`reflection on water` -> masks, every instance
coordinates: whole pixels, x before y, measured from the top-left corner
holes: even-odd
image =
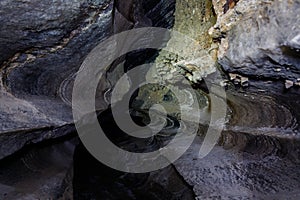
[[[229,111],[228,121],[218,143],[208,156],[202,159],[198,159],[198,153],[208,127],[207,123],[200,124],[197,138],[185,154],[173,164],[163,169],[149,173],[137,174],[124,173],[112,169],[98,162],[85,148],[82,144],[77,145],[73,155],[74,143],[68,138],[55,144],[44,144],[33,146],[9,158],[0,161],[0,199],[46,199],[50,198],[59,199],[77,199],[82,200],[89,199],[144,199],[163,200],[176,199],[180,200],[203,199],[300,199],[300,145],[298,119],[294,114],[295,110],[280,101],[271,97],[227,91]],[[175,115],[167,117],[165,121],[157,112],[156,123],[166,122],[164,129],[154,137],[139,139],[131,137],[118,128],[113,119],[111,110],[107,109],[98,115],[98,119],[108,138],[121,148],[134,152],[151,152],[167,145],[178,132],[179,127],[187,124],[179,123]],[[135,109],[130,110],[131,116],[135,123],[141,126],[149,124],[150,120],[147,109],[141,109],[141,105],[147,105],[140,101],[133,103]],[[171,108],[173,103],[173,97],[161,95],[162,101]],[[190,133],[189,129],[185,128],[186,134]],[[203,102],[209,102],[203,97]],[[118,113],[122,116],[122,110]]]
[[[88,153],[82,144],[77,147],[74,157],[74,176],[73,183],[75,199],[196,199],[247,199],[281,199],[288,196],[292,199],[298,199],[300,195],[300,166],[299,153],[300,145],[297,127],[295,121],[297,121],[286,106],[280,104],[273,98],[251,94],[229,93],[228,92],[229,120],[217,145],[207,157],[200,160],[197,156],[207,129],[207,123],[200,124],[198,135],[189,150],[171,166],[154,172],[142,174],[133,174],[118,172],[100,163]],[[180,125],[175,117],[168,116],[166,128],[153,138],[141,139],[133,138],[122,132],[113,121],[110,110],[106,110],[99,115],[99,121],[110,140],[119,146],[129,151],[140,152],[150,152],[166,145],[174,137]],[[146,110],[131,110],[132,119],[139,125],[145,125],[149,123],[149,117]]]
[[[82,143],[76,147],[74,158],[74,177],[73,181],[74,199],[151,199],[155,200],[172,199],[193,199],[193,193],[191,189],[172,166],[166,168],[155,172],[140,174],[133,174],[117,171],[101,163],[88,153]],[[118,128],[114,121],[110,108],[98,115],[99,122],[103,130],[109,139],[121,148],[125,149],[132,152],[151,152],[163,147],[173,138],[179,126],[178,121],[171,117],[167,117],[167,122],[165,128],[160,133],[153,137],[144,139],[131,137]],[[133,120],[141,126],[146,125],[149,121],[149,117],[145,112],[137,111],[132,111],[131,114]],[[158,116],[157,120],[161,119]]]

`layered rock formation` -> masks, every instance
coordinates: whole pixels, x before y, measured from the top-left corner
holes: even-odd
[[[72,116],[71,103],[72,86],[77,71],[88,53],[104,39],[115,33],[135,27],[148,26],[154,25],[158,26],[171,27],[173,22],[172,15],[174,9],[175,1],[127,1],[125,5],[123,1],[101,0],[97,1],[83,0],[66,1],[60,0],[55,2],[32,1],[4,1],[0,3],[1,20],[0,39],[0,129],[0,148],[1,170],[7,171],[7,174],[1,174],[0,183],[0,199],[5,198],[11,199],[18,198],[55,198],[62,194],[65,187],[64,179],[70,167],[74,148],[74,144],[67,145],[61,144],[48,148],[46,144],[42,143],[46,150],[35,147],[31,150],[31,144],[63,137],[75,133]],[[17,177],[11,178],[14,169],[23,173],[21,178]],[[9,156],[24,148],[30,148],[29,152],[21,152],[15,156]],[[52,157],[53,149],[58,158],[66,156],[65,160]],[[31,179],[33,175],[40,178],[36,182]],[[108,86],[104,85],[101,91],[104,93]],[[50,157],[44,161],[41,157]],[[108,105],[104,102],[104,107]],[[27,183],[28,187],[24,188]]]
[[[240,1],[231,9],[225,13],[219,13],[218,21],[210,31],[210,33],[215,39],[219,39],[221,42],[218,58],[220,63],[226,72],[239,74],[242,76],[248,77],[253,80],[253,86],[259,89],[266,89],[273,93],[277,93],[270,90],[273,85],[281,84],[277,88],[271,89],[278,91],[278,93],[282,92],[284,87],[287,89],[294,86],[288,93],[295,93],[298,90],[299,74],[299,18],[297,17],[300,9],[299,1],[268,1]]]
[[[184,199],[255,199],[299,198],[300,157],[299,153],[300,141],[299,129],[300,53],[300,0],[279,1],[269,0],[222,0],[202,1],[146,0],[114,1],[110,0],[34,1],[14,1],[2,0],[0,4],[0,121],[0,199],[27,198],[73,198],[72,187],[72,158],[76,142],[62,142],[52,146],[52,139],[75,133],[72,117],[71,105],[73,81],[82,62],[90,51],[103,40],[111,35],[128,29],[149,26],[172,28],[195,39],[211,57],[208,70],[194,64],[192,68],[206,76],[219,68],[224,76],[221,84],[227,88],[228,121],[217,146],[206,159],[198,159],[197,154],[207,127],[206,123],[201,124],[196,141],[185,155],[171,166],[163,170],[140,176],[127,174],[113,183],[113,187],[106,191],[105,181],[98,177],[103,187],[103,194],[112,199],[120,196],[131,199],[140,198],[148,194],[153,199],[179,198]],[[171,71],[179,69],[178,58],[160,52],[156,58],[154,53],[149,56],[141,51],[126,55],[125,64],[111,66],[107,75],[110,85],[105,82],[98,88],[103,110],[109,105],[102,97],[108,93],[109,89],[124,72],[152,57],[157,62],[162,61],[160,67],[166,79],[173,79]],[[150,86],[141,90],[139,97],[145,109],[156,103],[161,103],[178,111],[176,98],[164,87]],[[180,70],[196,89],[200,102],[209,108],[209,99],[201,75],[181,69]],[[50,139],[50,143],[34,146],[27,151],[24,147]],[[76,155],[74,164],[88,170],[80,165],[82,157]],[[20,149],[24,150],[7,158]]]
[[[277,102],[288,109],[292,114],[295,119],[295,126],[288,126],[298,133],[299,131],[299,116],[298,112],[299,108],[299,65],[299,33],[300,29],[299,24],[299,19],[295,16],[299,15],[300,6],[300,2],[296,0],[294,1],[240,1],[225,13],[219,9],[217,23],[210,29],[210,33],[215,39],[220,41],[218,56],[218,61],[227,75],[234,88],[242,91],[251,92],[261,95],[274,97]],[[214,1],[215,6],[219,1]]]
[[[68,133],[72,122],[72,115],[70,107],[63,101],[66,94],[72,92],[70,87],[65,91],[63,81],[76,72],[85,57],[96,44],[113,32],[113,1],[58,1],[54,2],[26,1],[1,1],[1,20],[0,43],[1,81],[0,88],[1,100],[0,104],[1,114],[0,140],[7,145],[1,145],[0,156],[2,158],[12,153],[28,143],[33,143],[49,138],[57,137]]]
[[[217,44],[218,50],[216,61],[224,73],[224,79],[221,84],[227,88],[228,116],[229,120],[222,134],[220,144],[225,148],[231,150],[225,151],[221,148],[216,147],[208,158],[201,160],[196,160],[197,152],[202,140],[192,146],[192,150],[174,164],[175,167],[183,177],[192,187],[198,199],[218,198],[223,199],[243,199],[254,198],[258,199],[275,198],[271,193],[278,195],[279,197],[288,196],[295,198],[299,197],[299,182],[293,178],[299,177],[299,141],[299,80],[299,31],[300,31],[298,14],[300,10],[299,1],[212,1],[217,17],[217,22],[208,32]],[[167,101],[165,96],[170,96],[169,91],[162,88],[151,93],[147,88],[149,98],[146,102],[153,101],[154,97],[164,104],[176,104],[175,100]],[[175,80],[170,69],[175,68],[179,58],[170,56],[170,63],[164,63],[158,73],[164,72],[163,76],[168,80]],[[192,36],[198,36],[187,28],[177,30]],[[291,173],[283,175],[283,166],[287,167]],[[175,13],[175,28],[176,26],[176,17],[186,19],[189,15],[178,16]],[[195,32],[201,30],[198,26],[193,26]],[[172,94],[168,99],[177,99]],[[213,159],[221,155],[220,161]],[[158,58],[163,58],[165,54],[163,52]],[[206,39],[207,45],[211,44],[209,39]],[[191,6],[190,12],[197,8]],[[283,185],[280,180],[285,180]],[[217,182],[220,187],[215,187]],[[195,81],[190,77],[191,82]]]

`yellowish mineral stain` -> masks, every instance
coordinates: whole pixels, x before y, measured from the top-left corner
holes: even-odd
[[[175,21],[173,30],[181,33],[190,38],[194,39],[196,44],[188,44],[184,41],[178,41],[176,37],[171,37],[167,44],[167,48],[178,52],[178,48],[181,50],[180,55],[173,54],[163,49],[155,61],[156,66],[147,75],[147,79],[153,83],[153,79],[158,80],[163,85],[167,82],[176,82],[176,74],[180,74],[186,77],[191,82],[195,83],[199,81],[208,74],[213,73],[216,69],[215,65],[217,48],[215,51],[212,38],[208,33],[209,29],[216,23],[216,17],[213,11],[212,0],[176,0]],[[147,108],[156,103],[162,104],[167,109],[168,113],[179,113],[178,107],[175,106],[184,99],[183,104],[188,104],[190,100],[185,100],[189,92],[178,89],[182,95],[175,97],[167,87],[153,87],[153,85],[146,85],[140,89],[138,98],[144,101],[142,108]],[[207,106],[207,99],[204,93],[200,92],[197,94],[200,107],[204,107]],[[202,99],[200,103],[199,99]]]

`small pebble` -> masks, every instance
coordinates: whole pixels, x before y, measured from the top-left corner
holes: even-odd
[[[294,84],[293,81],[287,80],[285,82],[285,88],[287,89],[291,88]]]
[[[249,85],[249,79],[246,77],[241,77],[241,86],[246,87],[250,86]]]
[[[275,72],[281,72],[281,69],[279,68],[274,69]]]

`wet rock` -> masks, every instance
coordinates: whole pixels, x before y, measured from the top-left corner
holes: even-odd
[[[241,83],[241,79],[238,75],[233,81],[234,84],[236,85],[240,85]]]
[[[48,143],[44,143],[37,145],[35,145],[20,152],[16,155],[10,157],[0,161],[0,167],[1,171],[0,176],[0,199],[58,199],[62,194],[66,186],[64,182],[70,168],[72,168],[72,159],[76,141],[69,138],[67,139],[71,141],[61,141],[54,144]]]
[[[135,199],[148,199],[159,200],[176,199],[189,200],[194,199],[194,194],[192,190],[173,166],[169,166],[163,169],[158,170],[154,172],[139,174],[133,174],[120,172],[110,168],[105,165],[98,162],[94,157],[90,155],[84,147],[78,146],[75,151],[74,175],[73,179],[74,197],[73,195],[74,200],[89,199],[124,199],[128,200]],[[85,164],[82,164],[82,159],[86,160]],[[86,163],[90,166],[88,171]]]
[[[300,79],[298,78],[295,84],[296,86],[300,86]]]
[[[243,87],[248,87],[249,85],[249,79],[248,77],[244,77],[238,74],[230,73],[229,74],[229,79],[236,85],[241,85]]]
[[[235,80],[237,78],[237,74],[229,73],[230,79],[231,80]]]
[[[293,87],[294,84],[293,81],[289,80],[286,80],[285,83],[285,88],[288,89],[292,87]]]
[[[289,197],[295,199],[299,198],[299,189],[300,183],[298,180],[300,176],[299,169],[299,163],[293,164],[288,159],[276,157],[270,154],[264,156],[260,156],[260,153],[247,153],[237,152],[235,149],[225,150],[219,147],[215,147],[209,155],[203,159],[192,159],[190,158],[197,158],[200,144],[201,146],[201,140],[197,138],[195,143],[190,148],[185,155],[175,162],[175,166],[184,179],[193,189],[197,199],[278,199]],[[285,173],[287,169],[290,173]]]
[[[79,68],[86,55],[101,41],[106,37],[112,34],[113,6],[113,1],[109,0],[92,1],[83,1],[73,0],[68,2],[59,0],[54,2],[36,1],[6,1],[1,1],[0,10],[1,14],[0,19],[1,24],[0,37],[0,112],[1,119],[0,134],[0,143],[5,142],[10,146],[1,145],[0,152],[0,158],[8,155],[28,144],[64,135],[70,131],[54,131],[60,127],[64,127],[72,124],[72,114],[69,102],[72,89],[72,76]]]
[[[172,27],[174,21],[173,14],[175,10],[175,0],[147,1],[119,1],[105,0],[94,1],[84,0],[74,0],[66,2],[61,0],[53,2],[29,1],[6,1],[1,1],[0,15],[1,28],[0,33],[0,116],[1,120],[0,133],[0,141],[8,141],[9,136],[17,144],[12,148],[1,148],[0,157],[9,155],[33,140],[39,141],[49,138],[48,135],[55,136],[51,131],[61,127],[69,126],[72,122],[71,102],[73,82],[80,65],[90,51],[104,39],[115,33],[135,27],[152,26]],[[99,103],[96,107],[106,108],[107,104],[105,100],[107,95],[103,99],[103,94],[109,90],[109,86],[104,79],[98,94]],[[67,132],[62,131],[56,135],[61,136]],[[117,77],[119,73],[111,76]],[[19,136],[23,137],[17,142]]]
[[[281,91],[285,79],[290,86],[297,79],[295,85],[299,84],[299,42],[298,15],[299,1],[245,0],[238,1],[213,0],[218,19],[216,24],[212,29],[209,36],[207,31],[214,22],[215,17],[211,9],[210,1],[201,1],[201,6],[208,8],[193,16],[193,11],[185,8],[187,2],[192,2],[198,5],[199,1],[176,1],[184,10],[177,9],[177,15],[180,23],[175,23],[175,27],[196,38],[205,50],[215,49],[212,44],[212,37],[221,41],[218,58],[230,80],[239,86],[245,87],[250,86],[264,95],[253,93],[233,94],[228,91],[229,121],[220,140],[221,146],[215,147],[209,156],[204,159],[197,159],[200,143],[195,142],[189,151],[171,167],[152,173],[145,183],[141,183],[140,175],[134,176],[128,175],[119,183],[113,183],[113,188],[104,185],[100,191],[109,196],[127,197],[131,198],[133,194],[138,198],[145,198],[145,191],[155,199],[192,199],[195,193],[198,199],[254,199],[299,197],[299,118],[299,100],[296,87],[292,87],[284,92],[294,92],[294,99],[283,93],[274,97],[265,96],[272,91]],[[53,3],[33,1],[17,1],[13,2],[4,0],[0,3],[2,7],[0,19],[6,30],[0,30],[1,79],[0,86],[0,116],[2,125],[0,131],[0,159],[13,153],[28,144],[62,136],[74,131],[70,107],[72,85],[76,71],[89,51],[107,36],[129,28],[148,25],[172,27],[175,1],[168,0],[154,1],[150,0],[136,1],[117,1],[117,6],[113,8],[113,1],[57,1]],[[11,164],[0,163],[1,172],[0,198],[8,194],[10,199],[17,197],[28,198],[56,198],[61,191],[68,167],[60,165],[65,157],[57,159],[50,150],[40,156],[25,156],[21,163],[19,159]],[[155,86],[144,89],[140,96],[141,100],[150,99],[144,105],[146,109],[156,103],[161,103],[177,114],[179,108],[174,106],[174,98],[168,89]],[[212,65],[198,65],[187,59],[183,67],[189,80],[196,83],[206,72],[216,68]],[[166,54],[162,60],[166,61],[158,71],[169,79],[173,79],[172,74],[182,69],[172,66],[180,61],[180,57]],[[78,168],[77,175],[83,172],[90,173],[83,161],[87,156],[77,157],[76,164],[84,168]],[[187,92],[182,91],[178,102],[189,105],[193,99]],[[201,93],[203,109],[210,108],[209,99]],[[104,177],[111,181],[113,174],[95,168],[94,173],[104,172]],[[29,182],[32,183],[31,174],[35,174],[34,187],[24,190]],[[113,83],[123,71],[119,69],[118,73],[110,76]],[[93,173],[91,177],[97,193],[99,189]],[[108,86],[104,84],[100,91],[108,93]],[[96,180],[103,182],[103,173]],[[21,186],[10,181],[22,182]],[[68,153],[68,158],[72,157],[72,151]],[[56,173],[45,173],[54,169]],[[17,18],[18,11],[23,18]],[[20,19],[20,26],[14,25]],[[7,30],[11,31],[13,36],[9,36]],[[15,172],[22,173],[17,178]],[[190,48],[188,54],[195,50]],[[133,13],[129,11],[134,6]],[[190,24],[188,18],[193,18]],[[239,149],[234,151],[231,147]]]
[[[280,68],[276,68],[272,70],[274,70],[274,72],[281,72],[283,70]]]
[[[84,20],[93,15],[93,12],[100,8],[104,8],[110,2],[107,0],[103,0],[94,2],[86,1],[80,1],[76,0],[65,2],[66,1],[46,2],[42,2],[34,0],[29,3],[28,1],[5,1],[7,0],[1,2],[1,15],[0,19],[2,26],[0,33],[0,41],[1,47],[0,52],[1,54],[0,63],[8,59],[18,52],[25,51],[32,48],[38,48],[55,46],[60,43],[68,35],[79,26],[84,23]]]
[[[248,87],[249,85],[249,79],[246,77],[241,77],[241,86],[244,87]]]
[[[298,152],[300,141],[300,136],[294,116],[287,105],[277,102],[277,99],[265,96],[265,95],[238,93],[228,91],[227,96],[228,106],[232,113],[219,141],[220,146],[215,146],[213,150],[203,159],[198,158],[199,148],[202,145],[203,139],[197,136],[191,147],[181,158],[176,161],[174,165],[178,171],[186,181],[193,189],[198,199],[274,199],[288,196],[297,199],[299,196],[299,181],[296,177],[300,176],[299,170],[300,156]],[[285,172],[288,167],[289,173]]]
[[[0,143],[3,144],[0,148],[0,159],[2,159],[12,154],[26,146],[26,145],[39,143],[45,140],[51,140],[59,138],[68,135],[72,134],[75,130],[75,129],[74,125],[66,124],[67,125],[62,125],[59,127],[50,127],[52,126],[47,127],[29,128],[22,130],[9,131],[5,133],[1,133],[0,138]],[[37,124],[38,127],[41,124]]]

